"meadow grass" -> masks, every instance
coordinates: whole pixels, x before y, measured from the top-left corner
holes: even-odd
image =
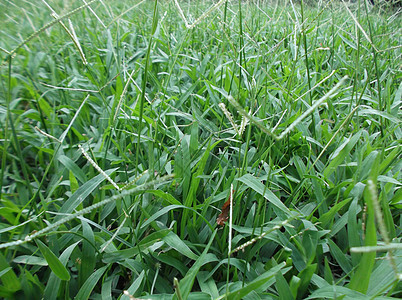
[[[47,1],[37,2],[3,0],[0,4],[0,63],[0,153],[1,161],[0,184],[0,297],[10,299],[324,299],[328,298],[383,299],[400,297],[402,271],[401,222],[402,135],[401,126],[401,11],[371,5],[362,0],[355,3],[332,1],[303,2],[291,1]]]

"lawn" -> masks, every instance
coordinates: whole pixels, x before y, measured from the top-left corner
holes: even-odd
[[[402,159],[402,24],[401,11],[382,2],[374,6],[364,1],[228,1],[130,0],[45,1],[1,0],[0,5],[0,217],[0,299],[394,299],[402,296],[402,248],[401,243]]]

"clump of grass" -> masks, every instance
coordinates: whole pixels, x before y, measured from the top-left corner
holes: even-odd
[[[1,30],[0,147],[1,151],[0,194],[0,297],[13,299],[23,297],[53,299],[61,297],[123,299],[188,299],[195,297],[210,299],[282,298],[286,299],[352,297],[398,297],[400,277],[400,244],[401,126],[400,41],[401,21],[394,12],[379,12],[363,1],[352,4],[332,0],[313,7],[303,1],[283,3],[278,1],[192,1],[138,1],[134,3],[98,1],[55,1],[38,5],[24,1],[0,3],[0,16],[5,25]],[[230,203],[224,218],[216,220],[228,198]]]

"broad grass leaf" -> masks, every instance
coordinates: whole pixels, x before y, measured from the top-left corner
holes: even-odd
[[[324,228],[328,228],[328,226],[332,225],[333,221],[334,223],[334,218],[337,212],[341,209],[352,200],[352,198],[348,198],[336,204],[326,213],[322,215],[319,219],[320,222]]]
[[[165,207],[151,216],[151,217],[142,224],[141,228],[144,228],[161,216],[165,214],[171,210],[179,208],[182,208],[186,210],[190,210],[197,214],[201,218],[208,224],[211,229],[212,227],[212,226],[206,218],[194,209],[192,208],[187,207],[183,205],[171,205],[166,207]]]
[[[184,262],[172,256],[167,253],[160,253],[156,258],[163,263],[167,265],[169,265],[173,267],[178,271],[179,271],[182,276],[184,277],[186,274],[189,268],[186,266]]]
[[[13,270],[11,269],[9,264],[6,259],[3,255],[4,254],[0,253],[0,271],[4,271],[1,277],[0,278],[6,290],[10,292],[14,292],[20,290],[21,286],[20,282]]]
[[[348,212],[348,220],[347,227],[349,247],[357,247],[361,246],[361,240],[360,231],[358,227],[357,218],[358,217],[356,211],[357,211],[358,203],[360,197],[355,197],[351,204],[350,205]],[[358,263],[361,258],[361,254],[357,253],[351,253],[352,264],[355,265]]]
[[[294,297],[288,284],[281,272],[277,272],[275,275],[276,281],[276,288],[279,295],[279,299],[282,300],[290,300],[294,299]]]
[[[5,274],[11,270],[13,269],[10,267],[8,267],[6,268],[1,271],[0,272],[0,278]],[[47,263],[46,264],[47,266]]]
[[[112,299],[112,284],[116,277],[120,277],[117,275],[112,275],[108,277],[102,282],[101,293],[102,300],[107,300]]]
[[[14,264],[15,263],[19,263],[29,265],[48,266],[48,264],[46,260],[44,258],[32,255],[22,255],[13,259]]]
[[[348,216],[349,212],[347,211],[338,219],[335,222],[331,228],[331,230],[329,234],[330,239],[343,229],[346,225],[348,221]],[[360,213],[361,209],[361,207],[357,207],[357,209],[356,214]]]
[[[391,240],[398,236],[395,229],[399,227],[395,226],[394,220],[392,215],[392,211],[390,207],[390,205],[387,199],[386,200],[386,195],[384,191],[383,190],[380,194],[380,201],[381,207],[383,214],[384,222],[386,226],[389,237]],[[402,197],[401,200],[402,202]]]
[[[331,161],[324,171],[323,174],[325,178],[328,178],[335,170],[345,159],[350,153],[353,148],[361,137],[363,131],[361,130],[356,133],[349,139],[339,147],[335,150],[331,156]]]
[[[374,252],[363,253],[360,262],[356,271],[351,277],[350,284],[347,286],[351,289],[364,293],[367,291],[369,283],[370,277],[367,275],[371,273],[375,262],[376,252],[372,251]],[[375,222],[375,218],[374,207],[372,201],[377,201],[372,199],[367,185],[364,192],[364,197],[367,208],[366,232],[365,237],[365,246],[375,246],[377,243],[377,236]]]
[[[300,298],[304,296],[307,291],[309,285],[311,281],[311,279],[314,273],[316,272],[317,268],[317,264],[315,263],[316,264],[311,264],[306,267],[297,277],[300,278],[300,282],[299,283],[297,292],[298,298]]]
[[[194,282],[195,279],[202,265],[203,265],[210,260],[207,255],[211,245],[215,238],[215,236],[217,232],[217,230],[215,230],[212,235],[209,242],[206,246],[203,252],[198,258],[190,269],[187,273],[187,274],[179,283],[179,287],[183,299],[187,299],[192,289]],[[173,299],[177,300],[177,295],[175,294],[173,298]]]
[[[360,110],[359,111],[359,115],[365,116],[370,115],[380,116],[381,117],[387,119],[391,122],[398,124],[400,124],[402,121],[402,120],[384,111],[380,111],[372,108],[368,108]]]
[[[174,197],[172,195],[161,190],[147,190],[147,193],[152,194],[169,202],[170,204],[175,205],[181,205],[181,203]]]
[[[62,206],[59,211],[60,215],[55,218],[55,222],[63,219],[63,214],[68,214],[72,212],[102,183],[106,178],[101,174],[100,174],[90,180],[77,189],[77,190]],[[113,172],[117,170],[117,168],[116,168],[105,171],[105,173],[110,176]]]
[[[73,173],[74,172],[69,171],[69,177],[70,189],[73,194],[79,187],[79,186],[78,182]]]
[[[38,239],[34,240],[38,246],[40,251],[46,260],[50,268],[56,276],[60,278],[62,280],[66,280],[66,281],[70,280],[70,274],[66,268],[60,261],[54,253],[42,242]]]
[[[216,299],[216,300],[225,299],[232,300],[237,299],[241,299],[253,291],[256,290],[265,284],[264,288],[265,289],[270,288],[265,285],[269,280],[270,280],[279,272],[285,267],[286,263],[284,262],[283,262],[272,268],[266,272],[257,277],[257,278],[249,283],[245,284],[245,286],[241,288],[235,290],[223,295]],[[272,280],[272,285],[275,281],[276,280]]]
[[[195,206],[196,200],[196,193],[199,188],[199,185],[201,178],[198,177],[203,174],[206,166],[207,161],[211,151],[221,142],[218,141],[211,145],[210,144],[211,141],[208,141],[208,145],[200,160],[197,165],[197,169],[195,173],[191,177],[191,184],[189,192],[184,203],[185,207],[191,207]],[[189,221],[188,219],[189,211],[184,209],[181,222],[181,227],[182,239],[184,236],[182,235],[186,232],[185,230],[185,226]],[[193,212],[193,218],[196,216]],[[189,168],[189,163],[186,167]]]
[[[80,300],[81,299],[89,299],[90,296],[94,288],[109,266],[110,265],[105,265],[91,274],[89,278],[88,278],[80,289],[74,299]]]
[[[130,295],[134,295],[136,293],[140,286],[143,280],[145,275],[145,271],[143,270],[134,281],[127,290]],[[120,299],[130,300],[130,297],[126,295],[122,295]]]
[[[95,267],[96,262],[95,241],[94,234],[89,224],[81,219],[83,237],[85,238],[82,243],[82,254],[80,266],[79,271],[79,281],[81,286],[93,272]]]
[[[71,171],[78,180],[82,183],[88,182],[87,181],[87,177],[83,170],[79,167],[68,157],[64,155],[60,155],[59,157],[58,155],[58,160],[70,171]]]
[[[342,34],[337,35],[348,45],[352,48],[352,49],[357,50],[357,47],[354,42],[351,41],[346,37]]]
[[[383,292],[391,289],[390,283],[394,281],[397,283],[396,275],[388,259],[384,259],[382,260],[378,260],[370,276],[370,280],[369,285],[367,291],[367,296],[373,296],[382,294]],[[395,258],[402,258],[402,250],[397,250],[392,253]],[[402,270],[402,259],[396,259],[396,266],[398,270]]]
[[[315,290],[309,297],[305,298],[308,299],[348,299],[363,300],[367,299],[367,296],[363,294],[342,286],[332,285]]]
[[[232,266],[241,271],[242,272],[246,272],[247,270],[247,268],[244,261],[236,258],[230,258],[230,260],[226,258],[225,259],[219,260],[218,264],[209,272],[209,276],[212,277],[212,276],[215,272],[219,270],[222,265],[230,263],[230,266]]]
[[[203,271],[202,271],[197,274],[197,281],[200,287],[201,291],[210,295],[212,299],[215,299],[219,297],[219,293],[218,288],[215,281],[211,276],[209,272]]]
[[[400,156],[401,152],[401,147],[395,147],[380,163],[378,174],[383,174],[387,172],[389,168],[395,160],[397,156]]]
[[[173,232],[170,231],[162,240],[171,247],[183,255],[193,260],[197,260],[199,257],[191,251],[191,250],[180,238],[180,237]]]
[[[378,182],[391,183],[397,186],[401,186],[402,184],[401,182],[391,177],[383,175],[379,175],[377,179]]]
[[[58,294],[61,281],[61,279],[57,277],[54,273],[51,273],[49,278],[47,282],[44,294],[44,299],[56,299],[58,298]],[[67,263],[69,259],[71,254],[75,248],[75,247],[81,242],[79,241],[75,243],[66,248],[60,256],[59,259],[64,266],[68,264]]]
[[[277,207],[284,212],[287,216],[291,216],[291,213],[289,209],[278,199],[276,195],[272,193],[269,189],[264,186],[259,179],[250,174],[246,174],[238,179],[238,180],[246,185],[256,192],[261,195],[271,203]]]
[[[163,229],[153,233],[142,239],[141,240],[138,245],[132,247],[127,249],[110,252],[104,254],[102,260],[103,262],[108,263],[113,263],[122,260],[134,257],[140,253],[140,251],[143,251],[159,242],[160,246],[164,244],[160,240],[172,230],[168,229]]]
[[[349,259],[341,250],[338,246],[338,245],[334,243],[330,238],[328,241],[329,249],[330,247],[330,252],[345,273],[349,273],[351,271],[352,267],[351,263]]]

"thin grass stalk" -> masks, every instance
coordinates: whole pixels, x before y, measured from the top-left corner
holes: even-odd
[[[360,59],[360,51],[361,45],[360,47],[361,38],[361,34],[359,30],[357,30],[357,48],[355,64],[355,76],[354,85],[353,89],[356,96],[356,104],[354,105],[358,106],[359,101],[358,94],[358,76],[360,69],[360,63],[359,65]],[[362,1],[358,0],[357,21],[360,22],[361,2]],[[357,113],[357,128],[360,128],[360,121]],[[350,106],[350,111],[352,108],[353,96],[353,92],[352,94]]]
[[[173,286],[174,286],[175,292],[178,300],[183,300],[181,293],[178,279],[175,276]]]
[[[230,259],[230,255],[232,246],[232,236],[233,218],[233,201],[234,191],[233,184],[231,184],[230,189],[230,204],[229,215],[229,226],[228,245],[228,259]],[[230,265],[229,263],[228,261],[228,265]]]
[[[236,253],[237,252],[241,250],[242,251],[244,251],[245,248],[253,244],[257,241],[260,240],[268,234],[274,231],[279,229],[288,224],[291,220],[295,219],[295,217],[289,219],[287,219],[279,224],[280,225],[276,225],[267,231],[243,244],[236,248],[232,250],[230,254]],[[292,225],[287,225],[290,226]]]
[[[378,52],[373,42],[371,42],[373,39],[372,27],[368,13],[367,0],[365,1],[366,15],[366,16],[368,24],[370,37],[371,37],[371,40],[369,39],[371,45],[374,63],[376,74],[377,87],[378,99],[378,107],[381,112],[384,109],[382,101],[381,92],[381,84],[379,70],[378,65],[377,52]],[[380,118],[380,131],[382,136],[384,136],[384,131],[383,133],[384,125],[384,119],[381,115]],[[365,34],[365,31],[363,31],[363,34]]]
[[[226,32],[226,27],[227,13],[227,9],[228,1],[225,1],[224,11],[223,24],[223,32]],[[221,67],[221,73],[220,80],[221,84],[220,86],[222,89],[223,85],[223,79],[224,69],[225,68]],[[224,42],[223,44],[223,52],[225,52],[225,48],[226,44]]]
[[[141,147],[140,140],[142,127],[142,123],[144,106],[146,89],[146,85],[148,76],[148,70],[151,48],[152,48],[153,36],[156,30],[157,26],[157,8],[158,2],[159,1],[155,0],[153,15],[152,26],[147,52],[145,59],[145,63],[144,74],[142,84],[142,88],[140,100],[139,121],[138,130],[138,134],[136,152],[136,163],[137,173],[139,173],[139,165],[140,145]]]
[[[15,129],[11,111],[9,103],[10,103],[11,99],[11,71],[12,59],[10,55],[9,60],[9,74],[8,91],[9,95],[8,98],[9,101],[7,105],[7,113],[12,135],[14,141],[15,147],[23,175],[27,187],[29,191],[29,194],[32,195],[33,193],[32,187],[29,180],[29,176],[27,170],[25,160],[22,154],[20,143]],[[36,205],[34,210],[38,213],[36,210]]]
[[[7,112],[4,127],[4,140],[2,156],[1,168],[0,189],[0,199],[2,199],[2,192],[4,176],[6,166],[7,152],[9,138],[8,140],[9,133],[8,135],[8,129],[9,115]],[[11,61],[12,59],[10,55],[9,59],[8,74],[8,80],[7,84],[8,86],[7,95],[6,110],[8,111],[10,110],[11,96]]]
[[[350,251],[356,253],[361,253],[378,252],[385,251],[402,250],[402,244],[400,243],[389,243],[389,244],[378,246],[372,246],[354,247],[350,248]]]
[[[98,0],[93,0],[73,10],[66,14],[61,16],[50,22],[45,25],[38,30],[33,33],[26,39],[19,44],[12,50],[9,52],[9,56],[13,56],[16,52],[18,49],[22,47],[47,29],[58,23],[62,20],[68,18],[73,15],[97,1],[100,1]]]
[[[381,208],[378,201],[377,187],[372,179],[367,180],[367,184],[369,191],[370,197],[373,205],[374,211],[377,221],[379,230],[386,245],[389,246],[390,244],[390,240],[389,238],[387,229],[385,224],[384,221],[382,213]],[[398,268],[394,257],[393,254],[393,250],[391,249],[389,250],[388,251],[388,256],[391,266],[394,271],[397,278],[400,278],[402,274],[398,273]]]
[[[305,1],[301,0],[301,12],[302,24],[301,33],[303,41],[305,62],[307,75],[307,79],[309,91],[308,104],[312,105],[311,85],[310,74],[308,58],[308,52],[307,41],[304,21],[305,23],[304,12],[304,2]],[[314,118],[312,120],[312,124],[313,134],[315,129],[315,125]]]
[[[70,27],[70,31],[65,24],[60,19],[59,22],[60,24],[67,33],[73,42],[78,51],[79,52],[84,65],[87,65],[87,61],[83,52],[80,44],[70,19],[68,19]],[[60,17],[53,9],[45,0],[41,0],[52,12],[51,16],[55,19],[59,19]],[[85,1],[83,2],[87,4]],[[91,7],[90,10],[92,11]]]
[[[116,190],[121,191],[121,190],[111,177],[106,174],[93,159],[92,159],[81,145],[78,145],[78,147],[81,151],[84,156],[96,170],[112,184],[116,189]]]
[[[226,293],[229,293],[230,273],[230,262],[232,243],[232,237],[233,217],[233,191],[233,185],[232,183],[230,187],[229,198],[229,224],[228,243],[228,260],[227,267],[226,286]]]
[[[99,17],[94,10],[90,7],[88,7],[89,11],[92,13],[102,26],[105,30],[106,28],[106,27],[102,20]],[[85,3],[83,4],[87,4],[88,3],[84,0],[81,0]]]

